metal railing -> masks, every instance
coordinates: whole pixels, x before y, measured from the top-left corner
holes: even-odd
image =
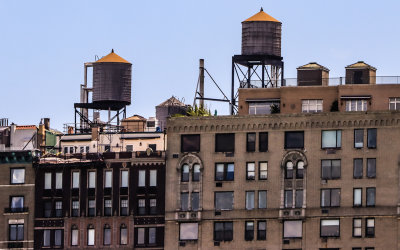
[[[13,208],[8,207],[4,208],[4,213],[21,213],[28,212],[29,210],[29,208],[27,207],[19,207]]]

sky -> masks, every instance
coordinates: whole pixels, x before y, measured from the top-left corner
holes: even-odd
[[[105,1],[74,0],[64,1],[0,0],[0,117],[20,125],[39,124],[41,118],[49,117],[53,128],[63,130],[63,124],[74,122],[74,103],[79,102],[80,86],[83,82],[84,62],[95,62],[95,56],[101,57],[107,55],[113,49],[119,55],[132,63],[132,103],[127,109],[127,116],[137,114],[147,117],[155,116],[155,106],[173,96],[192,105],[198,78],[198,66],[200,57],[204,59],[206,68],[226,94],[230,93],[232,56],[241,52],[241,22],[259,11],[262,6],[264,11],[282,22],[282,54],[285,65],[285,77],[296,77],[296,67],[315,61],[330,69],[330,77],[344,76],[345,66],[361,60],[377,68],[377,76],[400,76],[399,57],[400,25],[400,1],[339,0],[331,1],[312,0],[298,1],[289,0],[271,1],[250,0],[246,1],[228,0],[186,0],[154,1],[121,0]],[[210,79],[205,77],[205,95],[214,98],[222,98]],[[213,114],[216,108],[219,114],[229,114],[228,104],[206,102]]]

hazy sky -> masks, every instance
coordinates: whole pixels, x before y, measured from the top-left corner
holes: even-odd
[[[173,95],[189,104],[193,103],[194,94],[198,76],[198,59],[204,58],[206,67],[226,93],[230,92],[231,57],[235,54],[240,54],[241,38],[241,22],[259,11],[261,5],[267,13],[282,22],[282,53],[285,64],[285,77],[296,77],[296,68],[313,60],[329,68],[331,77],[344,76],[344,67],[361,59],[377,68],[377,75],[400,75],[399,59],[400,55],[400,1],[369,1],[365,0],[305,1],[282,0],[276,1],[243,0],[161,1],[99,1],[70,1],[36,1],[0,0],[0,116],[18,124],[38,124],[41,117],[51,117],[51,126],[61,130],[63,124],[73,122],[74,118],[73,102],[79,102],[79,87],[83,80],[83,64],[94,60],[95,56],[105,56],[113,47],[116,53],[132,63],[132,103],[128,108],[128,115],[139,114],[147,117],[155,115],[155,106]],[[211,110],[218,109],[218,114],[228,114],[228,104],[207,103]],[[210,79],[206,78],[206,95],[210,97],[221,97],[212,86]]]

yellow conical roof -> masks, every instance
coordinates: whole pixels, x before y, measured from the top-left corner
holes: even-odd
[[[251,17],[243,21],[244,22],[262,21],[277,22],[281,22],[264,12],[262,8],[261,8],[260,12],[259,12]]]
[[[96,61],[96,63],[107,62],[123,63],[127,63],[129,64],[131,63],[121,57],[115,53],[114,54],[114,50],[112,50],[109,54]]]

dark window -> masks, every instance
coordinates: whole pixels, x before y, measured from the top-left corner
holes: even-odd
[[[44,204],[44,217],[47,218],[51,217],[52,215],[52,202],[50,201],[45,201]]]
[[[268,162],[259,162],[259,180],[266,180],[268,176]]]
[[[218,181],[233,181],[234,179],[234,163],[217,163],[215,169],[215,180]]]
[[[214,225],[214,241],[232,241],[233,239],[233,222],[215,222]]]
[[[218,210],[231,210],[233,209],[233,205],[234,193],[232,192],[215,192],[215,209]]]
[[[145,215],[146,213],[146,203],[145,201],[147,200],[143,199],[138,199],[138,215]]]
[[[12,241],[20,241],[24,240],[24,224],[9,224],[9,240]]]
[[[104,151],[107,152],[111,152],[111,146],[110,145],[106,145],[105,147],[104,145]]]
[[[366,221],[366,229],[365,236],[368,237],[374,237],[375,235],[375,219],[373,218],[367,218]]]
[[[10,204],[11,212],[23,212],[24,204],[24,197],[22,196],[14,196],[10,197]]]
[[[295,193],[295,207],[297,208],[301,208],[303,205],[303,190],[296,190]]]
[[[326,131],[322,131],[322,148],[341,148],[341,130],[328,130]]]
[[[154,144],[149,144],[148,147],[151,148],[153,152],[157,150],[157,147],[156,146],[158,145]]]
[[[245,224],[245,240],[248,241],[252,241],[254,238],[254,222],[252,221],[246,221]]]
[[[367,145],[368,148],[376,148],[377,146],[377,129],[373,128],[374,129],[368,129],[367,132],[368,132],[367,135],[368,138],[367,139],[368,144]]]
[[[255,178],[255,163],[253,162],[248,162],[246,165],[246,179],[249,180],[254,180]]]
[[[259,135],[259,152],[267,152],[268,150],[268,132],[260,132]]]
[[[198,211],[199,207],[199,192],[192,192],[191,203],[191,207],[193,211]]]
[[[358,218],[357,219],[353,219],[353,237],[362,237],[362,219]]]
[[[54,230],[54,245],[57,246],[62,246],[63,236],[63,230],[57,229],[58,230]]]
[[[285,190],[284,193],[285,197],[284,198],[284,204],[285,208],[292,208],[293,204],[293,191],[291,190]]]
[[[89,199],[88,202],[88,216],[92,217],[96,216],[96,203],[95,199]]]
[[[73,200],[72,203],[72,211],[71,215],[74,217],[78,217],[79,215],[79,201],[77,200]]]
[[[62,201],[56,201],[55,204],[55,216],[57,217],[61,217],[63,216],[62,203],[63,205]]]
[[[153,215],[157,214],[157,199],[153,198],[149,200],[150,214]]]
[[[374,158],[371,158],[367,159],[367,177],[370,178],[375,178],[376,176],[376,159]]]
[[[364,130],[362,129],[354,129],[354,147],[357,148],[363,148],[364,144]]]
[[[188,211],[189,207],[189,203],[188,205],[189,199],[189,193],[187,192],[182,192],[181,194],[181,198],[180,203],[181,201],[181,205],[180,207],[181,211]]]
[[[193,166],[192,181],[196,182],[199,181],[200,181],[200,165],[198,164],[194,164]]]
[[[321,189],[321,207],[339,207],[340,205],[340,196],[341,192],[340,189]]]
[[[266,240],[266,221],[258,221],[257,230],[257,240]]]
[[[333,179],[337,179],[341,177],[341,160],[322,160],[321,163],[321,179],[326,179],[324,180]]]
[[[235,134],[231,133],[226,133],[222,134],[216,134],[215,137],[215,152],[234,152],[235,144]]]
[[[246,148],[247,152],[255,152],[256,138],[256,133],[247,133],[247,141]]]
[[[150,245],[154,245],[156,242],[156,228],[152,227],[151,226],[148,230],[148,244]]]
[[[181,135],[181,152],[199,152],[200,150],[200,136],[199,134],[195,134],[193,135]]]
[[[376,198],[376,188],[372,187],[373,188],[366,188],[366,206],[375,206]]]
[[[104,216],[112,216],[112,200],[110,199],[105,199],[104,202]]]
[[[323,237],[339,237],[340,235],[340,220],[338,219],[323,219],[321,220],[320,229],[320,236]]]
[[[354,71],[354,76],[353,83],[356,84],[363,84],[363,72],[361,71]]]
[[[183,166],[182,164],[181,173],[181,182],[188,182],[189,180],[189,166],[188,164],[184,164]]]
[[[304,148],[304,132],[302,131],[291,131],[289,132],[285,132],[285,149],[302,148]]]
[[[363,159],[354,159],[353,178],[362,178],[363,176]]]
[[[129,215],[128,204],[128,199],[124,198],[125,199],[121,199],[120,210],[120,215],[123,216],[127,216]]]
[[[103,232],[103,244],[106,245],[110,245],[111,243],[111,229],[109,225],[107,223],[104,227]]]

